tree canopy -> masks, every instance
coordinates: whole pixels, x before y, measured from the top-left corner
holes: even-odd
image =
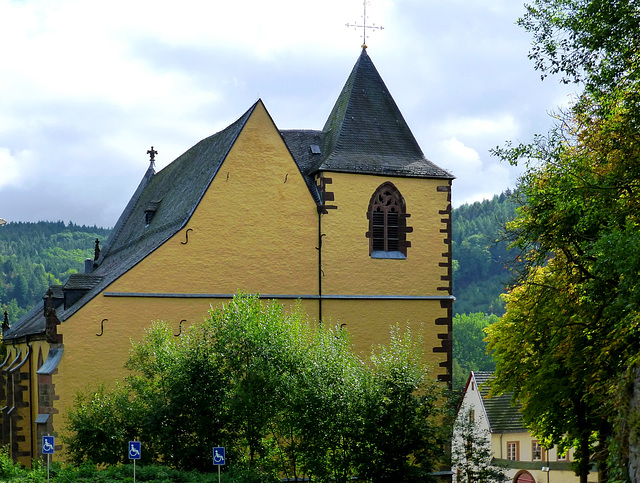
[[[367,364],[352,352],[347,332],[339,327],[316,327],[298,309],[287,313],[278,303],[262,303],[257,297],[242,295],[226,305],[211,310],[207,320],[190,328],[187,333],[175,338],[167,324],[158,322],[149,330],[143,340],[135,343],[127,366],[134,372],[125,382],[111,390],[100,389],[81,395],[69,415],[71,433],[65,445],[75,463],[87,461],[110,464],[125,461],[124,442],[135,437],[143,442],[146,461],[160,461],[172,467],[212,471],[210,452],[214,446],[226,446],[228,461],[270,474],[299,480],[306,475],[317,481],[349,482],[355,475],[365,481],[428,481],[442,454],[446,435],[440,423],[437,401],[441,393],[423,365],[421,339],[407,330],[393,329],[389,346],[376,348]]]
[[[491,199],[460,206],[452,211],[452,249],[454,261],[453,286],[453,293],[456,297],[454,308],[456,314],[469,314],[479,312],[500,315],[504,312],[504,305],[499,296],[504,292],[504,287],[512,280],[515,257],[509,251],[509,242],[505,237],[506,224],[515,216],[516,203],[511,198],[511,192],[507,190]]]
[[[531,4],[525,4],[526,14],[517,22],[533,35],[533,46],[529,56],[535,61],[536,68],[547,74],[562,74],[564,82],[582,83],[590,94],[602,94],[606,96],[622,84],[634,83],[638,81],[638,62],[640,53],[637,48],[640,43],[640,8],[635,0],[536,0]]]
[[[490,344],[497,361],[496,388],[512,392],[522,405],[524,421],[549,443],[577,446],[577,470],[585,483],[591,456],[597,458],[601,472],[625,481],[629,452],[629,427],[620,427],[621,382],[637,362],[640,343],[640,144],[638,91],[639,7],[631,1],[539,0],[528,6],[521,23],[534,34],[533,58],[544,72],[562,72],[567,79],[583,82],[584,90],[570,109],[557,115],[555,127],[545,136],[537,136],[533,143],[496,149],[497,154],[511,163],[524,163],[526,169],[517,189],[522,203],[513,222],[509,225],[526,265],[523,276],[506,297],[506,313],[502,320],[489,328]]]
[[[453,390],[463,390],[471,371],[494,371],[496,363],[492,356],[487,350],[486,331],[489,326],[499,320],[498,316],[494,314],[488,315],[479,312],[470,314],[456,314],[453,319]]]

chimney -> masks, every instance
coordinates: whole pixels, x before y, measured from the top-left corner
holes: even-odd
[[[92,273],[94,265],[94,260],[87,258],[84,262],[84,272],[85,274],[89,274]]]

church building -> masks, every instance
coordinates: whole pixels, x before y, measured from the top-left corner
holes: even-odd
[[[51,286],[40,304],[14,323],[5,317],[2,339],[8,353],[0,366],[0,445],[9,445],[12,457],[27,466],[42,454],[42,436],[63,434],[66,416],[78,392],[123,378],[132,340],[140,340],[153,321],[161,319],[172,323],[176,337],[190,324],[202,321],[210,307],[226,302],[241,290],[290,305],[299,301],[312,320],[344,326],[352,334],[356,350],[368,354],[372,344],[389,342],[390,326],[410,324],[415,331],[422,327],[427,362],[433,367],[433,377],[448,384],[451,378],[452,319],[451,174],[427,160],[364,47],[322,130],[279,130],[260,99],[227,128],[202,140],[157,173],[154,168],[155,149],[149,149],[150,165],[103,247],[96,245],[95,259],[86,261],[84,273],[72,274],[63,286]]]

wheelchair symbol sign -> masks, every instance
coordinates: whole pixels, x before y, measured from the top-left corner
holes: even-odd
[[[214,447],[213,450],[213,464],[216,465],[225,465],[225,448],[223,447]]]
[[[129,451],[128,449],[129,459],[137,460],[135,459],[141,459],[141,442],[137,441],[130,441],[129,444]]]
[[[42,445],[42,454],[54,454],[55,448],[55,440],[54,436],[43,436]]]

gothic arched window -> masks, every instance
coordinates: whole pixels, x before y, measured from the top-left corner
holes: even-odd
[[[397,188],[390,182],[386,182],[379,186],[372,196],[369,205],[367,215],[369,222],[369,230],[366,235],[369,240],[369,249],[371,258],[406,258],[407,250],[411,243],[406,240],[406,234],[412,231],[412,227],[407,227],[406,219],[410,216],[406,212],[406,207],[404,199]]]

